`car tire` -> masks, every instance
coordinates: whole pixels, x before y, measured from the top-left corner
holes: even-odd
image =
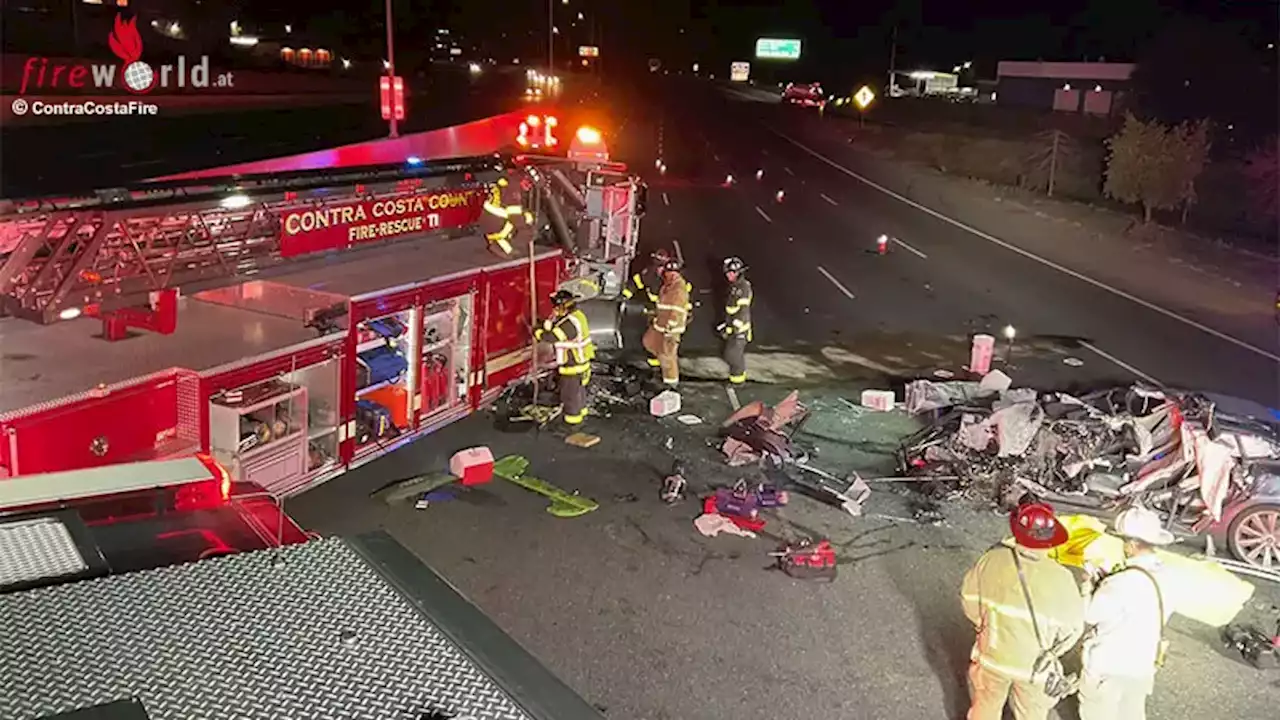
[[[1227,538],[1228,548],[1237,559],[1252,566],[1274,570],[1280,570],[1280,504],[1259,504],[1246,509],[1233,519],[1228,529]]]

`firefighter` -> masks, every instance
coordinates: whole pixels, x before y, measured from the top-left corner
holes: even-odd
[[[647,316],[653,317],[658,299],[658,292],[662,284],[662,267],[672,259],[666,250],[659,248],[650,255],[650,261],[648,265],[637,270],[633,275],[629,283],[625,285],[622,294],[627,301],[637,300]],[[649,366],[655,368],[659,367],[658,357],[649,353],[647,360]]]
[[[689,294],[689,284],[681,274],[682,265],[677,259],[669,258],[661,267],[662,286],[659,290],[650,326],[643,337],[642,344],[658,361],[663,383],[673,387],[679,383],[678,351],[681,338],[687,327],[690,303]]]
[[[483,205],[481,227],[491,249],[496,248],[501,255],[508,256],[512,254],[514,237],[521,230],[533,224],[533,215],[524,208],[520,199],[521,189],[512,184],[508,177],[500,177],[490,189],[488,197]]]
[[[1165,602],[1167,574],[1154,548],[1172,544],[1175,539],[1158,514],[1144,507],[1136,506],[1121,512],[1115,520],[1115,533],[1124,539],[1125,566],[1100,580],[1089,602],[1084,621],[1088,629],[1083,645],[1083,670],[1079,698],[1080,720],[1145,720],[1146,702],[1153,689],[1155,676],[1164,659],[1164,628],[1172,613],[1172,603]]]
[[[578,425],[583,422],[587,413],[587,388],[590,381],[591,362],[595,355],[595,350],[586,316],[577,306],[577,299],[571,291],[559,290],[550,297],[554,308],[553,314],[535,334],[535,340],[541,342],[547,334],[551,335],[551,342],[554,348],[559,379],[559,390],[562,407],[562,418],[567,425]]]
[[[961,591],[963,611],[977,631],[969,672],[971,704],[967,720],[1001,720],[1006,703],[1011,704],[1015,720],[1043,720],[1070,688],[1062,672],[1059,658],[1076,644],[1084,632],[1084,602],[1072,572],[1049,557],[1049,550],[1065,544],[1069,534],[1047,505],[1036,503],[1021,506],[1010,516],[1012,538],[989,549],[965,575]]]
[[[730,257],[723,261],[723,271],[728,286],[725,303],[725,320],[718,326],[724,342],[723,357],[729,367],[728,381],[733,384],[742,384],[747,380],[746,359],[746,346],[752,339],[751,308],[753,293],[751,284],[745,277],[746,266],[740,258]]]

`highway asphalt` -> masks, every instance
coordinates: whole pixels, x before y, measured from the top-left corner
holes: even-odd
[[[380,117],[372,89],[367,103],[280,110],[217,113],[172,117],[138,117],[69,124],[4,129],[0,134],[0,197],[22,197],[107,187],[183,171],[294,154],[384,137],[388,126]],[[402,134],[446,127],[512,110],[523,102],[524,77],[518,72],[491,72],[472,79],[465,71],[433,74],[426,89],[408,98],[408,120],[401,125]]]
[[[687,461],[693,494],[754,472],[726,467],[710,446],[716,423],[731,410],[721,383],[688,381],[682,389],[686,410],[708,421],[699,427],[654,420],[634,405],[588,421],[603,443],[586,451],[562,443],[563,432],[503,432],[489,412],[467,419],[291,501],[287,509],[307,527],[326,534],[384,528],[431,564],[610,718],[630,720],[736,720],[741,717],[911,719],[961,718],[967,703],[964,675],[973,632],[958,609],[960,575],[980,552],[1003,535],[1006,521],[986,508],[947,503],[942,525],[916,524],[910,496],[876,492],[865,518],[854,519],[807,500],[795,501],[758,539],[702,538],[692,528],[696,499],[666,507],[657,498],[659,479],[676,456]],[[900,207],[753,123],[758,108],[708,97],[692,102],[687,87],[649,88],[638,82],[616,99],[615,153],[650,178],[650,211],[643,224],[643,248],[680,247],[700,305],[683,355],[694,361],[713,353],[717,262],[730,253],[746,259],[756,291],[753,374],[765,380],[798,363],[805,396],[856,398],[860,389],[894,384],[884,370],[916,373],[961,368],[969,333],[1013,324],[1020,330],[1009,372],[1022,383],[1040,387],[1129,382],[1135,375],[1118,362],[1167,380],[1248,394],[1274,370],[1148,310],[984,244],[905,205]],[[1210,628],[1176,617],[1170,631],[1175,649],[1149,705],[1152,720],[1204,717],[1263,718],[1273,716],[1280,685],[1227,656]],[[367,496],[389,482],[443,468],[455,450],[479,444],[531,459],[531,474],[598,500],[602,508],[582,518],[564,521],[546,514],[543,500],[499,481],[418,510],[387,506]],[[832,585],[809,585],[766,570],[774,536],[829,536],[841,552],[841,575]],[[739,388],[739,400],[777,401],[788,381]],[[1277,589],[1260,587],[1250,610],[1280,603]],[[875,255],[874,239],[885,232],[908,243]],[[852,372],[826,377],[817,370],[829,363],[852,365]],[[668,166],[665,175],[653,169],[659,155]],[[1059,717],[1076,717],[1069,701]]]

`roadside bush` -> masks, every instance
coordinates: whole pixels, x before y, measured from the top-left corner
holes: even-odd
[[[1280,136],[1274,136],[1260,146],[1247,156],[1241,170],[1248,183],[1248,191],[1253,215],[1262,222],[1273,223],[1280,219]]]

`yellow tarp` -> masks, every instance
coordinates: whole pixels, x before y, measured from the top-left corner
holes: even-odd
[[[1166,569],[1165,601],[1179,614],[1214,627],[1220,627],[1232,621],[1256,590],[1254,586],[1211,561],[1191,558],[1174,552],[1157,550],[1157,554]],[[1069,567],[1083,568],[1086,562],[1096,568],[1112,569],[1124,563],[1123,540],[1107,532],[1107,526],[1096,518],[1083,515],[1067,515],[1058,518],[1069,531],[1069,542],[1051,552],[1051,557]]]

